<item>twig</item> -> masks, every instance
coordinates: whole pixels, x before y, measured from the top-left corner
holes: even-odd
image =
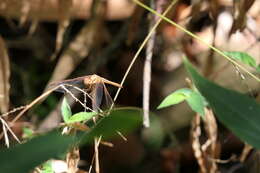
[[[253,147],[246,143],[245,144],[245,145],[243,149],[242,153],[239,159],[241,161],[239,162],[244,162],[248,156],[250,152],[253,148]]]
[[[153,54],[154,42],[155,44],[156,31],[154,31],[151,36],[148,42],[147,43],[146,52],[146,56],[144,64],[143,81],[143,123],[144,127],[148,128],[150,126],[149,113],[150,94],[151,75],[151,66]],[[150,24],[149,29],[150,31],[153,25],[154,25],[155,19],[156,18],[152,18]],[[154,0],[150,0],[152,1],[150,3],[152,8],[154,8],[155,4],[154,5]]]
[[[102,138],[102,136],[98,137],[100,138],[96,138],[94,139],[95,147],[95,171],[96,173],[100,173],[99,157],[99,152],[98,148],[101,140]]]
[[[7,147],[8,149],[9,147],[9,140],[6,128],[3,122],[2,118],[1,117],[3,131],[5,142],[5,143]]]
[[[66,88],[66,87],[64,86],[68,84],[60,84],[62,85],[58,85],[65,91],[67,92],[65,93],[67,93],[77,102],[87,110],[94,112],[97,112],[88,107],[83,103],[76,97],[75,97],[73,93]]]
[[[95,155],[93,155],[90,166],[88,172],[89,173],[91,173],[93,165],[95,159]]]
[[[112,147],[110,148],[114,147],[114,144],[110,142],[105,141],[101,141],[100,144],[105,145],[103,146]]]
[[[53,88],[52,88],[49,90],[48,90],[41,95],[35,99],[29,104],[25,106],[24,107],[22,111],[11,121],[10,125],[12,128],[13,123],[17,121],[21,116],[33,106],[39,102],[41,100],[46,97],[54,91],[58,89],[61,86],[57,86]],[[0,135],[0,139],[2,139],[3,135],[3,131]]]
[[[203,173],[207,173],[207,169],[205,163],[205,158],[203,157],[203,153],[201,149],[201,145],[199,139],[201,135],[201,129],[200,125],[201,121],[200,120],[200,116],[197,114],[196,114],[193,119],[192,122],[192,132],[191,130],[192,136],[192,147],[194,151],[194,155],[197,160],[198,164],[200,168],[200,172]]]
[[[217,159],[209,157],[207,158],[210,160],[216,163],[225,164],[232,161],[236,161],[237,159],[235,155],[231,155],[231,157],[229,159],[225,160]]]
[[[12,124],[16,121],[28,110],[42,99],[45,97],[46,97],[50,94],[57,89],[58,89],[59,86],[55,87],[45,92],[41,95],[38,97],[28,105],[26,105],[24,109],[11,121],[11,125]]]
[[[146,57],[144,65],[143,84],[143,113],[144,111],[143,119],[143,123],[144,127],[148,127],[150,126],[149,113],[150,92],[151,76],[151,66],[153,54],[153,52],[155,41],[156,35],[156,31],[154,31],[151,36],[147,43],[146,53]],[[151,7],[154,8],[154,5],[156,9],[160,14],[162,11],[162,5],[164,4],[164,0],[158,0],[156,4],[154,2],[154,0],[152,0],[151,3]],[[151,20],[149,28],[149,31],[151,31],[156,21],[160,20],[160,18],[156,16],[154,16]]]
[[[117,134],[125,141],[127,141],[127,139],[121,132],[117,131]]]
[[[87,97],[85,96],[88,96],[92,102],[94,101],[93,97],[88,94],[87,92],[80,88],[76,86],[68,84],[63,84],[61,85],[72,87],[77,90],[83,93],[84,97],[84,106],[86,104],[87,100],[86,101]],[[84,108],[87,110],[89,110],[95,112],[97,112],[88,107],[86,109],[86,105]],[[102,111],[98,106],[98,111],[102,112]],[[72,97],[75,98],[75,97],[76,96]],[[75,100],[78,101],[78,99]],[[72,92],[71,94],[73,95]]]
[[[25,106],[21,106],[16,108],[15,108],[12,110],[1,115],[0,116],[0,117],[4,117],[9,115],[20,110],[25,108]]]
[[[7,129],[9,131],[14,138],[18,143],[22,143],[21,142],[19,139],[12,130],[3,118],[0,117],[0,119],[2,123],[3,127],[3,131],[7,147],[9,148],[9,141],[7,133]]]

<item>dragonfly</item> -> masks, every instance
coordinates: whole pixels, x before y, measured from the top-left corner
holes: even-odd
[[[105,96],[106,101],[108,105],[106,106],[110,106],[113,102],[113,101],[105,85],[106,84],[108,84],[119,88],[123,87],[119,84],[106,79],[95,74],[92,75],[89,75],[75,78],[61,81],[50,84],[50,86],[57,86],[57,85],[61,86],[55,91],[62,92],[68,92],[68,90],[75,89],[80,91],[86,94],[91,99],[92,103],[92,108],[95,112],[96,111],[100,110],[100,106],[102,102],[103,96]]]

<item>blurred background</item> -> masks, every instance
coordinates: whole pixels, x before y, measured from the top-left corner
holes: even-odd
[[[50,83],[87,75],[96,74],[114,82],[120,83],[137,50],[158,18],[130,0],[34,0],[0,0],[0,110],[2,114],[16,107],[27,104],[47,90]],[[142,107],[143,99],[143,80],[144,64],[148,54],[152,53],[151,74],[151,89],[150,94],[151,124],[149,129],[139,129],[134,133],[127,136],[127,143],[120,138],[111,141],[115,147],[100,146],[100,154],[101,172],[147,172],[184,173],[203,172],[198,164],[198,158],[194,156],[194,152],[192,148],[191,121],[196,114],[184,103],[160,110],[155,109],[165,97],[179,88],[188,87],[186,80],[187,74],[182,64],[183,54],[206,76],[220,85],[246,93],[253,91],[258,95],[259,84],[248,76],[242,80],[233,65],[223,58],[217,55],[206,46],[193,39],[180,30],[166,22],[161,22],[150,41],[151,51],[147,51],[148,47],[144,48],[132,68],[115,103],[117,107],[124,106]],[[260,30],[260,0],[241,0],[237,1],[227,0],[178,0],[168,14],[167,17],[199,36],[207,42],[224,51],[239,51],[246,52],[256,59],[257,65],[260,60],[260,46],[259,42]],[[218,158],[226,162],[216,162],[219,172],[260,172],[256,165],[259,158],[257,151],[253,151],[245,163],[238,160],[243,149],[243,143],[218,122]],[[61,122],[60,109],[60,101],[63,93],[52,93],[45,101],[32,108],[20,119],[14,124],[13,129],[17,135],[21,137],[23,127],[29,127],[35,130],[42,130],[56,127]],[[80,150],[81,160],[81,168],[87,170],[90,165],[94,147],[85,147]],[[162,14],[172,1],[168,0],[141,1]],[[113,99],[117,88],[108,85],[109,93]],[[202,144],[206,141],[207,135],[203,129],[200,138]],[[84,109],[71,100],[75,112]],[[15,114],[8,116],[7,122],[12,120]]]

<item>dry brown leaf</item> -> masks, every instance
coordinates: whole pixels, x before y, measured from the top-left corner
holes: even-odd
[[[71,173],[76,173],[78,170],[78,164],[80,159],[80,155],[79,150],[77,147],[73,147],[70,152],[68,152],[66,156],[66,160],[68,168],[68,172]]]
[[[40,14],[38,13],[36,13],[36,14],[32,16],[31,21],[31,25],[29,29],[29,35],[32,35],[36,30],[39,24],[39,18]],[[44,1],[43,3],[44,0],[34,0],[34,4],[36,4],[34,8],[35,9],[30,9],[35,11],[39,11],[41,10],[43,5],[44,5]]]
[[[252,151],[253,147],[248,144],[245,143],[245,145],[242,152],[239,160],[241,161],[239,162],[244,162],[247,158],[249,155],[250,151]]]
[[[253,150],[249,156],[246,160],[244,164],[246,172],[249,173],[259,173],[260,171],[260,151],[258,150]]]
[[[206,135],[208,138],[204,144],[202,145],[200,141],[200,136],[202,135],[201,124],[201,118],[200,116],[196,114],[192,122],[192,129],[191,133],[192,137],[192,147],[194,151],[194,155],[196,158],[200,168],[201,173],[217,173],[218,171],[216,160],[219,160],[220,151],[219,150],[219,146],[217,142],[217,125],[216,120],[212,111],[206,108],[205,111],[205,119],[203,119]]]
[[[197,160],[198,163],[200,168],[200,172],[203,173],[207,173],[206,161],[202,151],[201,148],[200,139],[199,139],[201,135],[201,131],[200,122],[201,122],[200,117],[198,114],[196,114],[192,122],[191,137],[192,135],[192,147],[194,151],[194,155]]]
[[[19,24],[20,26],[24,25],[24,24],[26,21],[28,17],[31,7],[32,2],[31,2],[28,0],[22,0],[21,14]]]
[[[10,69],[8,52],[4,41],[2,37],[0,37],[0,111],[3,112],[7,112],[9,108],[9,95],[10,85],[9,81],[10,75]]]
[[[71,0],[59,0],[59,16],[60,14],[58,21],[58,28],[56,40],[56,46],[55,51],[51,59],[53,59],[55,58],[57,54],[60,50],[61,49],[64,35],[65,32],[70,23],[71,10],[71,6],[73,6],[73,1]]]
[[[99,31],[104,27],[102,26],[103,22],[104,16],[106,13],[106,3],[100,0],[95,2],[93,5],[93,12],[92,16],[93,16],[90,22],[84,26],[76,37],[70,44],[68,48],[64,51],[59,60],[56,66],[52,76],[49,82],[50,83],[54,81],[59,81],[64,79],[70,75],[71,73],[77,66],[88,54],[91,49],[96,46],[95,44],[103,38],[96,38],[102,35],[102,34],[103,33]]]
[[[0,0],[0,16],[7,17],[19,19],[22,17],[24,21],[33,19],[35,15],[38,15],[39,21],[58,21],[59,17],[59,5],[58,0],[40,0],[40,2],[33,0]],[[135,5],[136,4],[129,0],[108,0],[107,2],[108,6],[108,10],[105,16],[106,19],[111,20],[121,20],[129,17],[133,13]],[[91,15],[90,11],[92,4],[95,0],[73,0],[73,6],[69,7],[72,12],[71,17],[75,19],[89,19]],[[37,8],[40,3],[41,8]],[[64,0],[62,1],[68,1]]]
[[[219,1],[220,0],[210,0],[210,5],[209,3],[210,7],[209,5],[210,11],[210,13],[213,19],[216,20],[217,20],[217,18],[219,14],[221,11],[220,5],[221,5]]]
[[[213,160],[218,159],[219,159],[219,153],[220,153],[218,149],[217,138],[218,132],[217,123],[213,113],[212,110],[206,108],[205,111],[205,117],[204,121],[206,133],[207,133],[208,139],[204,145],[202,145],[202,149],[206,156],[207,155],[210,159],[206,159],[208,160],[208,164],[210,171],[208,172],[212,173],[216,173],[218,169],[216,162]]]
[[[191,1],[192,5],[191,15],[193,18],[197,18],[195,17],[199,16],[204,4],[203,1],[204,0],[193,0]]]
[[[251,7],[254,4],[255,0],[242,0],[238,1],[234,1],[234,10],[233,15],[234,21],[230,32],[230,36],[233,32],[234,34],[237,30],[242,31],[245,29],[247,20],[247,13],[248,11]]]

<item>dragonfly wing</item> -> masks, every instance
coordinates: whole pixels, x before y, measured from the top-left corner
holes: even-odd
[[[108,109],[109,109],[112,104],[113,104],[113,100],[110,95],[107,89],[103,83],[104,87],[103,85],[104,89],[105,101],[105,108]]]
[[[65,93],[66,91],[65,92],[64,87],[69,90],[72,91],[72,92],[78,90],[74,88],[84,88],[84,86],[82,78],[80,78],[82,77],[68,80],[66,80],[58,82],[51,83],[49,86],[51,87],[55,87],[59,85],[61,86],[59,88],[54,91],[59,92]]]
[[[92,92],[91,91],[92,101],[92,108],[95,112],[96,111],[100,110],[100,106],[102,102],[103,94],[103,88],[104,88],[102,84],[100,83],[96,84],[95,85]]]

